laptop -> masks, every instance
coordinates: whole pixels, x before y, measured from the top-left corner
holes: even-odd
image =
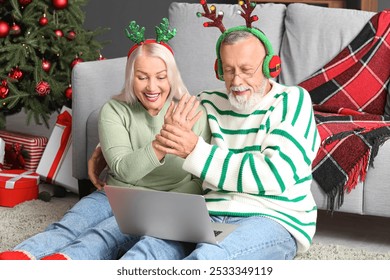
[[[122,233],[140,236],[145,235],[163,239],[195,243],[207,243],[216,244],[222,240],[238,226],[236,225],[212,222],[209,216],[204,197],[200,195],[181,193],[158,191],[136,188],[122,187],[107,185],[104,188],[116,220]]]

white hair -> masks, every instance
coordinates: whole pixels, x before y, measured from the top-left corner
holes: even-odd
[[[129,104],[133,104],[137,102],[137,97],[136,97],[133,89],[134,79],[134,67],[136,59],[141,55],[145,55],[162,59],[165,63],[167,68],[167,73],[168,81],[170,85],[170,92],[168,97],[168,101],[173,100],[171,99],[179,100],[183,95],[189,93],[182,79],[173,55],[166,47],[157,43],[152,43],[150,44],[144,44],[135,49],[127,60],[125,74],[125,82],[120,94],[113,96],[113,100],[114,99],[125,102]]]

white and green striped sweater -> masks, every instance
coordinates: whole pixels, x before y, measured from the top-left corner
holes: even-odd
[[[272,89],[261,101],[257,109],[249,114],[243,114],[233,110],[228,100],[226,91],[206,91],[200,94],[201,103],[205,106],[212,134],[211,144],[207,143],[200,137],[194,150],[185,160],[183,168],[204,180],[203,186],[208,208],[211,215],[250,216],[257,215],[266,216],[282,224],[296,239],[298,246],[298,252],[304,252],[309,248],[316,228],[317,207],[311,193],[310,188],[312,180],[311,165],[319,147],[320,139],[314,118],[310,96],[306,90],[298,87],[287,87],[271,81]]]

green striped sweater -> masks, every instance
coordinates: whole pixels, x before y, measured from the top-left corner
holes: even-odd
[[[204,180],[203,185],[208,208],[211,215],[248,216],[258,215],[268,217],[282,224],[296,239],[298,246],[298,252],[303,252],[309,249],[316,227],[317,208],[310,190],[312,180],[311,165],[318,151],[320,140],[313,113],[311,100],[307,91],[299,87],[288,87],[271,81],[272,89],[261,101],[258,107],[254,112],[246,114],[234,111],[229,103],[226,91],[205,91],[200,94],[201,103],[205,106],[212,135],[211,144],[207,143],[200,137],[194,150],[185,160],[183,168]]]

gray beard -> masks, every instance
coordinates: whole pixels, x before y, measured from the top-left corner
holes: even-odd
[[[257,107],[264,96],[265,94],[266,83],[266,79],[263,79],[262,85],[260,86],[259,90],[253,93],[249,99],[248,100],[246,96],[236,96],[231,92],[236,91],[242,91],[247,89],[248,88],[242,86],[236,87],[231,87],[228,96],[229,101],[232,107],[241,112],[243,112],[252,113]]]

